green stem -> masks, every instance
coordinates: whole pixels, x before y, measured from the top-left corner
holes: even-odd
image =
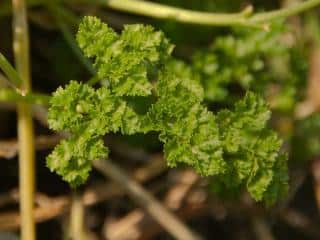
[[[99,82],[100,80],[100,78],[96,75],[95,75],[89,79],[87,83],[88,85],[92,86]]]
[[[85,239],[84,222],[84,207],[82,199],[80,194],[77,189],[73,189],[72,192],[72,200],[70,218],[70,234],[69,232],[70,239],[83,240]]]
[[[12,6],[9,1],[6,2],[0,5],[0,17],[4,17],[5,16],[10,15],[10,14],[12,11]],[[45,0],[29,0],[27,1],[28,7],[38,6],[43,4]]]
[[[10,81],[9,80],[9,84],[15,86],[17,89],[22,82],[22,81],[19,75],[15,69],[12,66],[6,58],[0,52],[0,68],[6,75]]]
[[[31,113],[31,105],[24,103],[18,103],[17,107],[18,119],[18,131],[19,153],[19,179],[20,201],[21,223],[21,240],[32,240],[36,239],[34,215],[33,209],[34,209],[35,174],[35,159],[34,136],[33,123]],[[18,72],[22,81],[20,89],[23,93],[27,94],[31,90],[29,46],[29,34],[28,29],[26,5],[24,0],[12,0],[13,19],[14,47],[14,53],[17,72]]]
[[[54,17],[60,21],[62,21],[65,23],[63,24],[69,25],[74,28],[77,28],[79,23],[80,22],[79,17],[69,10],[61,5],[61,3],[56,2],[52,1],[54,2],[48,2],[46,5],[46,7],[54,14],[53,18]]]
[[[301,2],[287,8],[285,8],[273,11],[262,13],[257,14],[253,15],[250,19],[250,22],[254,23],[258,23],[270,21],[275,19],[284,18],[299,14],[299,13],[304,12],[317,6],[320,5],[320,0],[309,0],[307,1]]]
[[[69,0],[71,1],[78,2],[95,3],[117,10],[134,14],[146,16],[161,19],[171,19],[180,22],[185,23],[214,26],[242,26],[261,27],[260,24],[280,18],[284,18],[301,13],[317,6],[320,5],[320,0],[309,0],[287,8],[263,13],[252,14],[250,7],[239,13],[209,13],[183,9],[145,1],[137,0]]]
[[[213,13],[196,11],[179,8],[156,3],[138,0],[74,0],[70,0],[76,2],[94,3],[105,6],[112,9],[134,14],[155,18],[160,19],[168,19],[183,23],[184,23],[213,26],[220,26],[243,25],[253,25],[250,23],[246,24],[246,20],[252,12],[252,8],[250,7],[239,13]]]
[[[88,71],[90,73],[95,76],[96,72],[91,63],[83,54],[79,47],[78,46],[76,41],[74,38],[72,33],[66,24],[65,23],[68,19],[70,23],[75,26],[78,26],[80,19],[72,13],[61,7],[56,4],[48,4],[47,6],[52,13],[56,19],[59,28],[64,38],[68,44],[75,55],[83,65]]]
[[[236,26],[259,27],[265,27],[260,23],[263,23],[280,18],[284,18],[301,13],[317,6],[320,4],[320,0],[308,0],[287,8],[263,13],[252,14],[252,9],[250,6],[241,12],[237,13],[211,13],[184,9],[146,1],[136,0],[60,0],[57,2],[68,2],[94,4],[102,5],[115,10],[160,19],[171,19],[179,22],[193,24],[212,26]],[[8,14],[10,6],[4,5],[0,7],[0,17]],[[47,3],[43,0],[29,0],[28,3],[31,6],[35,6]]]
[[[51,96],[43,94],[34,93],[30,93],[30,92],[24,95],[22,95],[14,91],[7,89],[0,89],[0,101],[18,102],[22,103],[35,104],[46,106],[50,104],[49,103]]]

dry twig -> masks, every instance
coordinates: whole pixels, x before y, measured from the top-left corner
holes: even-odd
[[[0,141],[0,158],[3,158],[10,159],[14,157],[18,154],[18,144],[17,140],[13,139],[15,140],[4,140]],[[61,136],[59,135],[54,135],[50,136],[40,135],[42,136],[37,136],[35,139],[35,144],[36,150],[43,150],[51,148],[55,146],[61,140]]]
[[[310,64],[310,68],[309,73],[307,89],[307,95],[305,100],[297,106],[295,114],[297,118],[301,119],[306,117],[315,112],[320,110],[320,96],[319,92],[320,86],[320,48],[318,47],[314,47],[309,60]]]
[[[142,209],[139,208],[132,211],[129,214],[117,221],[112,223],[106,222],[104,227],[103,234],[106,238],[111,240],[138,239],[152,239],[161,229],[158,223],[149,215]],[[164,205],[169,209],[173,211],[177,211],[178,209],[182,210],[182,203],[185,198],[193,185],[198,179],[198,175],[193,171],[190,170],[186,170],[177,175],[177,183],[172,186],[169,190],[164,199]],[[182,212],[180,210],[180,215]]]
[[[320,210],[320,159],[315,159],[317,160],[314,160],[311,167],[311,171],[314,179],[314,187],[315,197],[318,209]]]
[[[36,204],[38,205],[35,210],[35,218],[36,222],[42,222],[56,217],[66,212],[70,207],[71,201],[68,196],[63,196],[50,198],[42,194],[37,193],[35,197]],[[85,206],[90,206],[106,200],[111,197],[125,194],[125,192],[114,183],[99,183],[89,187],[84,192],[82,196],[83,202]],[[147,169],[154,169],[153,171],[149,171],[148,174],[142,174],[145,177],[138,177],[137,181],[145,182],[156,176],[165,169],[165,165],[162,159],[157,157],[154,159],[151,157],[152,160],[148,161],[148,164],[138,169],[133,172],[133,178],[138,176]],[[20,216],[18,211],[14,211],[12,212],[4,213],[0,214],[0,230],[13,230],[19,228],[20,224]],[[2,200],[1,200],[3,204],[14,203],[18,202],[19,198],[19,194],[15,189],[8,194],[3,195]],[[159,166],[156,170],[155,166]]]
[[[252,220],[252,226],[255,234],[258,240],[274,240],[274,238],[272,234],[271,230],[269,226],[263,218],[259,217],[254,217]]]
[[[200,239],[198,235],[193,232],[179,220],[176,216],[171,213],[156,199],[146,191],[136,182],[131,179],[120,169],[109,161],[95,161],[94,164],[95,168],[101,172],[107,177],[109,177],[116,182],[123,188],[135,199],[137,203],[145,209],[152,217],[158,221],[160,225],[164,228],[177,239],[185,240],[189,240]]]

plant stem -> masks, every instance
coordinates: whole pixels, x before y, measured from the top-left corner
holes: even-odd
[[[72,33],[65,22],[68,21],[77,28],[80,21],[80,19],[71,12],[70,12],[57,4],[48,4],[47,6],[48,8],[52,13],[55,18],[56,18],[57,24],[65,40],[70,47],[73,52],[78,59],[87,70],[90,74],[94,75],[97,73],[96,72],[91,63],[83,54],[76,41]]]
[[[81,195],[80,194],[76,189],[73,189],[72,192],[71,212],[70,221],[70,227],[69,225],[70,231],[69,236],[70,236],[72,240],[84,240],[85,231],[84,230],[84,207]]]
[[[6,81],[11,85],[9,86],[14,86],[14,88],[18,88],[22,81],[19,75],[15,69],[12,66],[6,58],[0,52],[0,68],[6,75],[10,81]]]
[[[10,14],[12,10],[12,6],[11,6],[10,2],[6,2],[0,5],[0,17],[2,17],[6,16]],[[37,6],[43,4],[43,2],[46,0],[29,0],[27,1],[28,7],[33,6]]]
[[[24,95],[22,95],[14,91],[7,89],[0,89],[0,101],[8,101],[32,104],[45,105],[43,106],[49,105],[49,103],[51,96],[43,94],[36,93],[32,93],[30,92]]]
[[[78,2],[95,3],[117,10],[134,14],[146,16],[161,19],[171,19],[179,22],[193,24],[215,26],[236,26],[259,27],[265,27],[260,23],[263,23],[280,18],[284,18],[295,15],[320,5],[320,0],[309,0],[287,8],[263,13],[252,14],[252,8],[249,7],[239,13],[211,13],[189,10],[168,6],[161,4],[137,0],[71,0],[69,1]]]
[[[289,7],[273,11],[262,13],[257,14],[253,15],[250,19],[250,22],[254,23],[258,23],[270,21],[276,19],[282,18],[286,18],[300,13],[308,10],[320,5],[320,0],[309,0],[290,6],[292,7]]]
[[[33,210],[34,206],[35,174],[35,170],[34,166],[35,162],[34,137],[33,124],[31,113],[31,106],[26,103],[18,103],[17,107],[18,117],[18,130],[19,152],[19,178],[20,200],[21,222],[22,223],[21,230],[21,240],[33,240],[36,238],[34,218]],[[12,0],[13,20],[14,44],[14,52],[16,68],[22,80],[21,91],[26,94],[31,90],[30,68],[29,55],[29,39],[27,17],[25,2],[24,0]]]
[[[284,18],[301,13],[317,6],[320,4],[320,0],[308,0],[287,8],[263,13],[252,14],[252,7],[249,7],[238,13],[211,13],[184,9],[146,1],[136,0],[68,0],[68,2],[80,3],[97,4],[101,5],[124,12],[150,17],[160,19],[171,19],[178,22],[201,25],[214,26],[236,26],[259,27],[265,27],[260,23],[263,23],[280,18]],[[27,5],[34,6],[46,4],[46,1],[42,0],[29,0]],[[10,6],[4,5],[0,7],[0,17],[8,14]],[[60,0],[60,2],[67,2],[64,0]]]
[[[253,25],[250,23],[246,24],[246,20],[252,12],[252,7],[247,8],[243,11],[239,13],[213,13],[190,10],[174,7],[156,3],[138,0],[94,0],[90,1],[86,0],[72,0],[75,2],[84,2],[88,3],[90,2],[106,6],[106,7],[117,10],[134,14],[150,17],[159,19],[163,19],[174,20],[178,22],[185,23],[203,25],[214,26],[249,25]]]

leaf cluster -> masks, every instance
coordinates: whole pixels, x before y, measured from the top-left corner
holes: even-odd
[[[274,108],[283,111],[293,110],[292,109],[297,97],[296,87],[306,75],[307,71],[307,64],[303,59],[301,51],[295,44],[294,36],[287,31],[280,22],[272,24],[270,31],[250,30],[239,29],[230,34],[216,37],[214,41],[208,49],[197,51],[194,55],[192,61],[193,70],[198,73],[205,90],[205,98],[209,101],[223,101],[230,97],[230,86],[239,86],[243,89],[256,91],[269,97],[267,92],[276,92],[267,89],[278,88],[276,95],[272,97],[272,104]]]
[[[292,137],[291,141],[292,147],[292,158],[295,163],[305,163],[305,161],[309,161],[319,156],[320,148],[320,138],[319,134],[320,128],[320,113],[315,113],[304,119],[297,120],[295,124],[295,130]]]
[[[169,167],[184,165],[192,166],[201,176],[212,176],[220,187],[232,189],[245,187],[257,201],[263,200],[269,204],[284,196],[287,190],[286,157],[279,154],[281,143],[276,134],[265,126],[271,114],[262,98],[250,92],[230,110],[223,110],[214,115],[203,103],[204,92],[199,79],[188,65],[169,56],[173,48],[162,32],[156,31],[151,26],[135,25],[127,25],[119,35],[95,17],[85,17],[80,25],[77,37],[78,42],[85,55],[93,59],[98,78],[105,83],[103,87],[96,89],[88,85],[72,81],[64,88],[60,88],[54,93],[49,111],[49,124],[52,129],[69,132],[69,138],[61,142],[47,158],[48,167],[60,175],[73,186],[81,185],[88,177],[92,161],[107,156],[108,151],[103,142],[103,136],[109,132],[127,134],[158,132],[160,141],[164,144],[164,154]],[[145,101],[145,109],[141,112],[136,104],[142,97]]]

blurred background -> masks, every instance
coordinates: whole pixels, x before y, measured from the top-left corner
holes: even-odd
[[[52,1],[49,5],[43,1],[28,1],[28,12],[33,88],[35,92],[50,94],[59,86],[64,85],[71,80],[86,81],[92,77],[93,71],[89,61],[82,57],[73,39],[81,17],[87,15],[97,16],[117,31],[121,31],[124,24],[141,23],[150,24],[163,31],[175,46],[173,55],[181,61],[176,68],[183,74],[188,71],[201,81],[205,92],[205,102],[212,111],[230,107],[249,90],[257,92],[265,98],[272,110],[270,126],[278,132],[284,141],[283,151],[288,152],[289,158],[290,189],[288,198],[269,208],[253,201],[245,191],[237,194],[213,192],[212,179],[201,178],[189,168],[167,169],[162,153],[162,145],[154,134],[129,136],[113,135],[106,136],[106,143],[111,151],[111,158],[129,175],[196,232],[206,239],[256,239],[260,240],[283,239],[320,239],[320,83],[320,41],[319,8],[293,17],[271,23],[269,31],[236,27],[218,27],[183,24],[170,20],[161,20],[129,14],[109,8],[99,1]],[[54,240],[68,239],[70,224],[70,206],[76,207],[76,212],[83,216],[83,234],[86,239],[174,239],[158,223],[133,201],[128,193],[94,169],[89,180],[77,193],[71,193],[70,187],[46,167],[45,158],[62,137],[48,129],[43,109],[34,107],[36,139],[36,175],[37,183],[35,216],[37,223],[38,239]],[[0,102],[0,239],[19,239],[19,208],[16,116],[14,103]],[[252,4],[255,12],[275,10],[297,4],[299,0],[255,0],[250,1],[232,0],[157,0],[158,3],[205,12],[238,12]],[[13,63],[11,1],[1,0],[0,5],[0,52]],[[77,206],[73,200],[78,198],[84,200]]]

